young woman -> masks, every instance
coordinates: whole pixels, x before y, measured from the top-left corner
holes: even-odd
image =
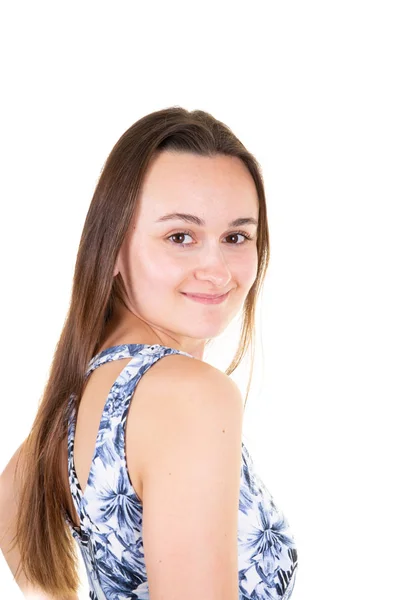
[[[259,164],[228,127],[205,112],[173,107],[146,115],[129,128],[116,143],[103,168],[85,221],[77,257],[70,308],[55,353],[48,381],[32,430],[1,476],[2,551],[22,591],[29,597],[76,599],[79,586],[76,541],[84,558],[92,600],[187,600],[288,599],[293,589],[297,566],[297,550],[287,522],[254,469],[251,457],[242,440],[243,397],[230,375],[253,343],[256,303],[268,264],[269,244],[265,194]],[[226,373],[202,360],[207,343],[218,336],[240,311],[242,318],[241,340]]]

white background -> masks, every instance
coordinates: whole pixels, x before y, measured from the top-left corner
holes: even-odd
[[[398,2],[310,1],[229,2],[12,2],[2,4],[0,19],[1,81],[0,141],[1,163],[1,375],[0,471],[29,431],[67,310],[75,258],[83,223],[102,165],[118,137],[142,115],[173,105],[206,110],[227,124],[260,161],[265,179],[271,240],[271,261],[260,306],[261,318],[258,333],[264,344],[257,357],[253,390],[246,407],[244,427],[247,443],[263,480],[288,519],[298,546],[299,566],[293,600],[365,600],[392,597],[397,593],[399,556],[398,427],[395,411],[399,402],[399,270],[400,46]],[[0,554],[1,597],[22,598]],[[209,361],[226,368],[226,340],[216,341]],[[247,381],[245,369],[237,380],[244,389]]]

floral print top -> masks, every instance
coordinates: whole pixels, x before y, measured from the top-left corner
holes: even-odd
[[[65,511],[65,519],[80,549],[87,572],[91,600],[150,600],[142,538],[142,503],[132,486],[128,473],[125,452],[125,428],[129,404],[138,381],[153,364],[164,356],[176,353],[193,356],[179,350],[160,345],[126,344],[111,347],[102,351],[89,362],[86,377],[99,366],[113,360],[132,357],[112,386],[104,406],[87,485],[83,494],[76,473],[74,463],[74,441],[76,413],[73,394],[69,401],[68,440],[68,468],[71,493],[80,522],[80,527],[75,526]],[[292,592],[297,571],[297,551],[288,523],[254,469],[250,454],[242,441],[242,459],[240,493],[238,512],[238,600],[288,600]]]

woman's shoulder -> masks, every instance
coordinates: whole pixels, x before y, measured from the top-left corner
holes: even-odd
[[[156,415],[162,414],[165,409],[172,410],[179,414],[181,410],[205,411],[212,411],[216,409],[229,412],[243,410],[243,400],[241,392],[234,380],[225,373],[207,362],[180,353],[166,354],[161,353],[161,357],[150,366],[142,376],[135,391],[135,405],[145,420],[146,416],[153,421]]]
[[[186,354],[176,353],[162,355],[161,360],[157,360],[148,371],[147,376],[148,385],[154,389],[164,393],[171,389],[170,386],[183,389],[187,386],[195,386],[198,388],[211,388],[216,386],[237,387],[234,381],[224,372],[209,363]]]

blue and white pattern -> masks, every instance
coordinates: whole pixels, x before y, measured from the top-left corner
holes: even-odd
[[[96,355],[89,363],[86,377],[97,367],[109,361],[132,357],[112,386],[105,404],[96,441],[94,455],[84,495],[77,478],[74,463],[74,442],[76,411],[74,404],[75,395],[71,395],[68,428],[68,462],[69,480],[73,501],[80,519],[80,528],[75,526],[65,511],[65,519],[80,549],[87,572],[91,600],[149,600],[149,594],[142,538],[142,504],[130,481],[125,457],[125,427],[129,405],[137,383],[150,366],[165,355],[179,353],[193,358],[190,354],[160,345],[129,344],[110,347]],[[288,600],[292,592],[297,571],[297,550],[286,519],[276,506],[272,497],[255,471],[251,456],[242,441],[242,456],[238,532],[238,600]]]

